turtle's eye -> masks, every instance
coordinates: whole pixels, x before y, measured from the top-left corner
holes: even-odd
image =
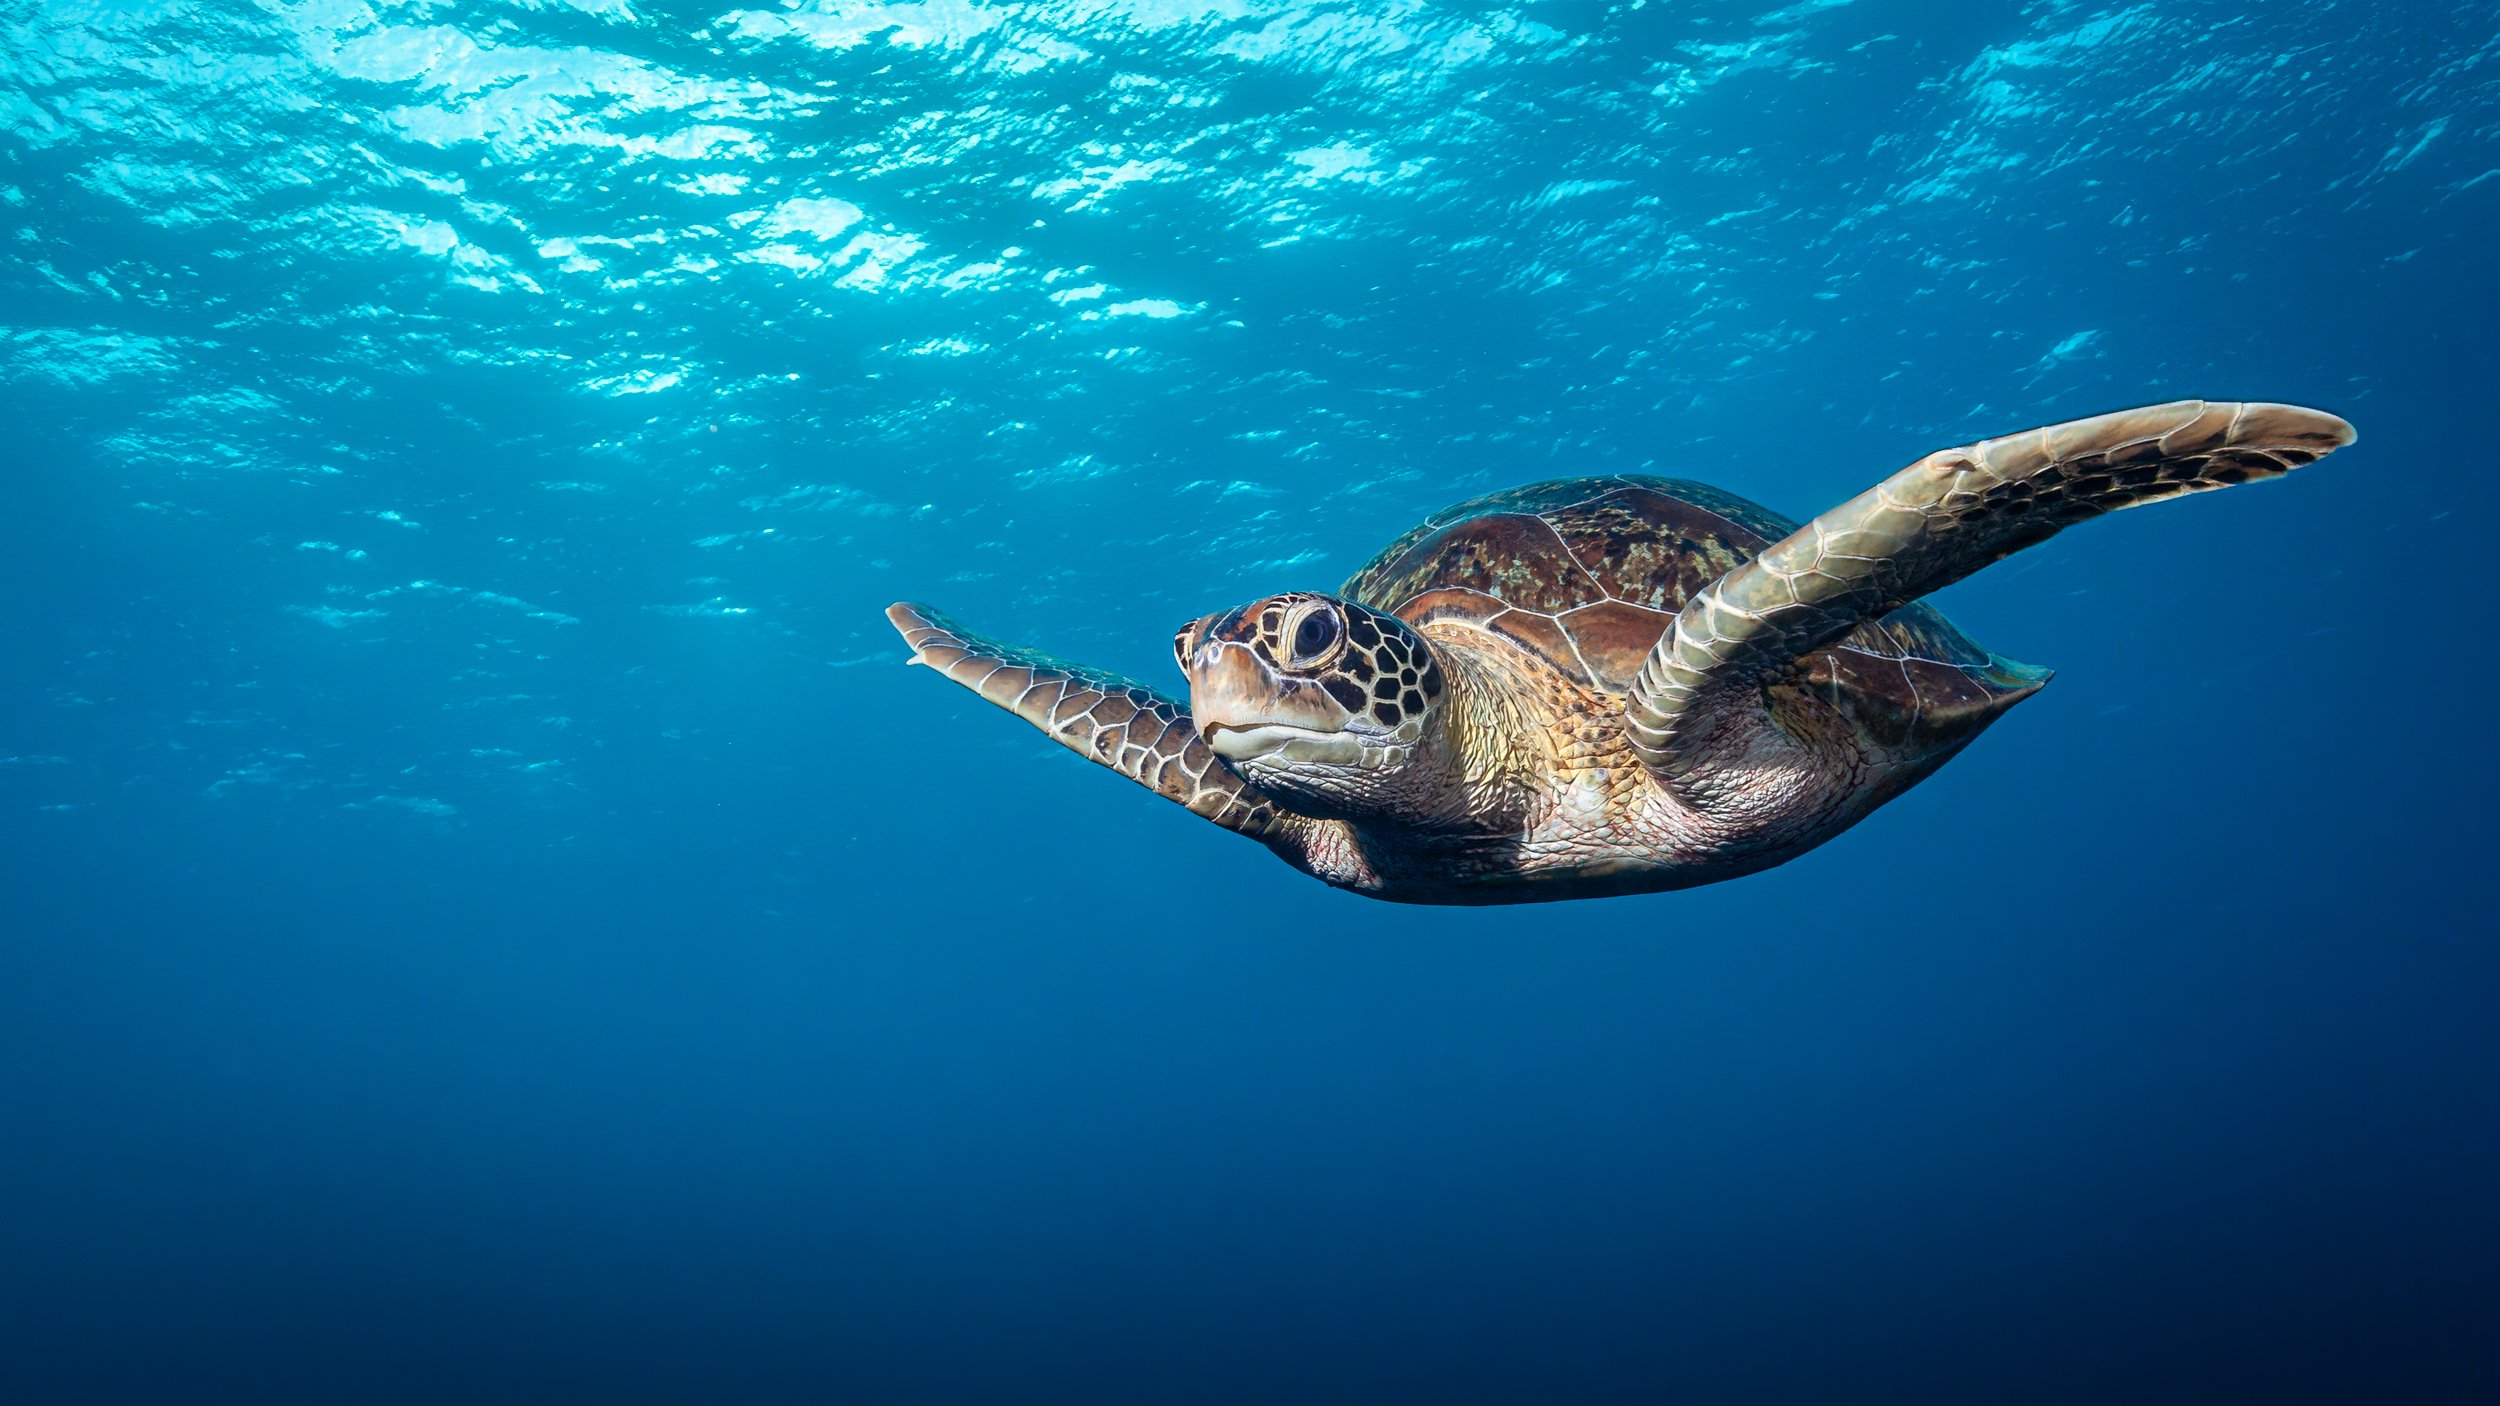
[[[1290,667],[1307,668],[1325,662],[1342,640],[1343,632],[1336,611],[1322,604],[1303,615],[1295,626],[1292,637]]]

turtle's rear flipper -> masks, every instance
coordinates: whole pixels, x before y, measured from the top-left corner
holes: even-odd
[[[2093,417],[1933,453],[1847,503],[1830,510],[1693,596],[1652,651],[1630,689],[1625,722],[1629,742],[1650,771],[1690,804],[1707,805],[1715,795],[1714,766],[1772,745],[1761,687],[1804,655],[1905,604],[2086,519],[2146,502],[2282,475],[2353,441],[2352,427],[2331,414],[2284,404],[2184,401]]]
[[[913,603],[896,603],[886,613],[914,654],[913,662],[925,664],[1029,722],[1069,748],[1212,821],[1259,839],[1278,832],[1290,819],[1233,774],[1200,739],[1185,708],[1129,680],[1075,666],[1045,655],[1014,649],[962,631],[941,615]]]

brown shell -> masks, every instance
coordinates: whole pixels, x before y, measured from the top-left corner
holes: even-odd
[[[1692,594],[1796,529],[1797,524],[1745,499],[1699,483],[1658,477],[1625,475],[1546,482],[1472,499],[1436,513],[1388,547],[1348,581],[1341,594],[1419,625],[1461,619],[1517,642],[1558,672],[1592,689],[1622,695],[1654,645]],[[1787,684],[1839,706],[1887,747],[1956,745],[2043,682],[2045,672],[1991,655],[1924,604],[1911,603],[1806,658]]]

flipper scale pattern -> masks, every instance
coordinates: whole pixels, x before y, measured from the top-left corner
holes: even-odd
[[[1810,523],[1706,587],[1685,605],[1635,678],[1624,716],[1627,740],[1656,777],[1688,799],[1708,803],[1713,762],[1760,736],[1762,687],[1808,653],[1859,626],[2076,523],[2130,506],[2282,475],[2353,441],[2350,425],[2323,412],[2282,404],[2181,401],[2078,420],[1933,453]]]
[[[1294,819],[1248,788],[1201,740],[1185,708],[1130,680],[1073,665],[1044,654],[1018,650],[961,630],[944,616],[912,603],[897,603],[886,614],[920,662],[1037,727],[1063,745],[1220,825],[1262,840],[1282,832]]]

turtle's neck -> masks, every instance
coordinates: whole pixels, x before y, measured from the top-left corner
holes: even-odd
[[[1533,735],[1518,689],[1500,654],[1477,644],[1483,632],[1469,629],[1455,632],[1436,630],[1426,637],[1444,673],[1446,691],[1428,730],[1394,777],[1360,805],[1306,821],[1290,843],[1294,862],[1332,883],[1371,894],[1436,895],[1426,901],[1470,902],[1471,881],[1507,872],[1517,866],[1516,846],[1539,800],[1533,777],[1541,756],[1522,740]]]
[[[1430,641],[1449,681],[1429,759],[1419,756],[1419,789],[1432,795],[1431,819],[1439,824],[1504,837],[1518,834],[1519,817],[1532,802],[1536,721],[1526,715],[1519,675],[1489,635],[1475,628],[1453,627],[1435,631]]]
[[[1425,845],[1442,856],[1469,834],[1502,840],[1517,836],[1521,817],[1532,803],[1534,759],[1521,751],[1532,725],[1518,703],[1518,680],[1506,676],[1502,661],[1463,636],[1482,636],[1469,629],[1455,639],[1440,631],[1426,641],[1441,665],[1446,690],[1419,742],[1400,765],[1370,795],[1331,813],[1381,843],[1399,847]]]

